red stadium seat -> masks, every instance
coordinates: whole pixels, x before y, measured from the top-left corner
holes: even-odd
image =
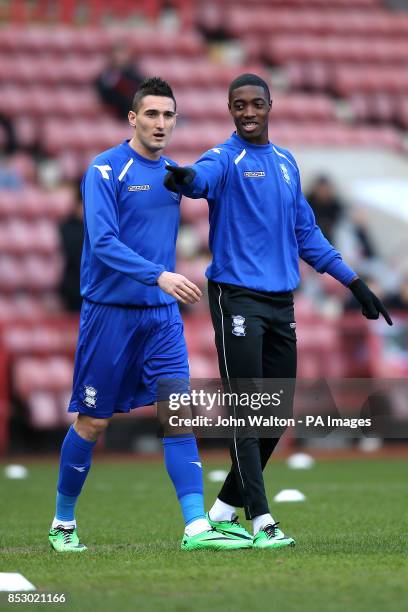
[[[61,187],[43,194],[46,215],[52,219],[59,220],[67,216],[71,211],[73,209],[75,196],[73,190],[69,188]]]
[[[160,74],[173,85],[177,93],[177,88],[197,87],[208,88],[220,87],[227,88],[229,84],[237,75],[237,70],[235,66],[223,65],[212,63],[203,58],[198,59],[194,58],[173,59],[169,62],[162,59],[146,58],[140,62],[141,69],[147,74]],[[255,70],[259,73],[263,74],[264,72],[260,66],[242,66],[239,70],[251,72]],[[267,80],[267,75],[264,75]]]
[[[201,219],[208,219],[208,205],[206,200],[202,199],[196,199],[194,200],[183,196],[181,203],[181,212],[182,218],[185,222],[190,223],[195,223]]]
[[[6,297],[5,295],[0,295],[0,324],[2,324],[13,319],[15,316],[15,310],[14,306],[13,301],[10,297]]]
[[[408,98],[404,97],[398,101],[397,110],[397,115],[399,120],[405,129],[408,129]]]
[[[189,356],[190,373],[192,379],[209,379],[218,378],[219,374],[218,363],[216,359],[203,356],[203,355],[193,354]]]
[[[202,123],[195,125],[193,129],[186,123],[178,126],[174,133],[169,150],[197,151],[197,143],[200,143],[201,154],[204,151],[213,147],[217,144],[222,143],[226,138],[230,136],[233,130],[229,122],[218,125],[211,123]]]
[[[26,253],[33,250],[32,242],[33,238],[32,228],[31,228],[23,221],[12,217],[3,227],[1,244],[3,252],[17,255]]]
[[[66,357],[50,357],[46,358],[28,357],[21,357],[16,360],[13,369],[13,381],[15,389],[22,397],[26,397],[32,393],[38,391],[58,391],[70,389],[72,385],[73,364],[71,359]]]
[[[334,70],[334,88],[338,94],[348,97],[355,93],[389,92],[395,94],[400,94],[408,92],[408,67],[399,67],[366,66],[338,65]]]
[[[23,267],[19,259],[8,255],[0,255],[0,291],[5,292],[14,292],[24,287],[24,272]]]
[[[58,283],[60,278],[62,267],[62,263],[60,257],[57,255],[44,257],[37,255],[27,255],[23,261],[23,287],[35,292],[52,289],[56,289]]]
[[[358,94],[353,95],[350,100],[351,107],[355,117],[363,121],[374,121],[378,122],[391,123],[398,118],[398,98],[397,100],[390,94],[380,92],[380,93],[372,95]]]
[[[59,410],[57,398],[54,393],[40,390],[30,393],[26,399],[28,411],[28,421],[33,428],[42,429],[54,429],[61,425],[61,415]]]
[[[225,89],[218,89],[214,90],[210,89],[203,91],[199,88],[194,89],[182,89],[177,95],[177,101],[178,111],[181,118],[185,117],[197,119],[205,119],[208,115],[209,107],[211,110],[211,116],[213,120],[221,119],[225,121],[228,111],[227,102],[227,98]]]
[[[312,3],[296,10],[287,6],[285,8],[279,7],[275,5],[253,7],[246,5],[236,5],[227,9],[226,13],[220,15],[218,26],[222,23],[227,24],[228,29],[233,35],[241,37],[247,35],[266,36],[288,34],[298,34],[301,29],[303,35],[333,36],[338,35],[367,37],[367,36],[385,39],[398,37],[402,39],[408,35],[408,17],[404,13],[392,14],[383,10],[372,9],[368,12],[363,10],[356,5],[354,7],[342,8],[331,3],[322,9],[314,8]]]
[[[308,121],[316,120],[323,121],[335,119],[335,111],[334,106],[330,99],[322,95],[289,94],[284,96],[274,96],[273,107],[273,120],[281,120]]]
[[[184,260],[180,259],[177,263],[177,272],[184,275],[190,280],[202,288],[206,285],[205,271],[209,263],[209,259],[205,255],[200,257],[196,257],[192,260]],[[207,244],[208,242],[208,228],[207,230]]]

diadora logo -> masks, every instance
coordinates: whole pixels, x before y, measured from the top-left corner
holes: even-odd
[[[101,174],[101,176],[105,179],[109,180],[109,176],[108,172],[113,170],[112,169],[109,165],[94,165],[94,167],[98,169]]]
[[[84,399],[83,401],[85,405],[89,408],[95,408],[96,406],[96,399],[97,391],[94,387],[86,385],[84,387]]]
[[[150,190],[150,185],[148,184],[144,184],[146,185],[132,185],[128,186],[128,191],[131,192],[146,191]]]
[[[287,168],[285,164],[281,162],[280,166],[283,177],[287,183],[290,183],[290,176]]]
[[[248,171],[244,172],[244,177],[249,178],[260,178],[265,177],[265,172],[263,171]]]
[[[233,334],[237,336],[245,336],[246,334],[245,317],[244,317],[240,315],[233,315],[232,318],[232,334]]]

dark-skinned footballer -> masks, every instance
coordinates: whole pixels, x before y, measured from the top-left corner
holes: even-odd
[[[391,326],[391,318],[378,298],[346,263],[324,236],[316,224],[313,212],[302,192],[298,166],[292,153],[268,141],[268,121],[272,103],[268,85],[257,75],[243,74],[230,84],[228,105],[236,130],[228,140],[206,152],[195,164],[189,167],[169,167],[164,183],[168,189],[193,198],[206,198],[209,205],[211,263],[207,270],[210,308],[214,328],[221,375],[231,386],[239,379],[296,379],[296,328],[293,304],[293,292],[299,284],[299,257],[320,273],[327,273],[351,290],[361,305],[363,315],[369,319],[378,319],[380,312]],[[253,546],[257,548],[275,548],[294,544],[294,540],[283,533],[272,516],[265,491],[262,473],[279,439],[241,436],[234,431],[230,447],[232,467],[209,514],[210,524],[219,531],[248,535],[236,518],[235,509],[243,506],[247,519],[253,519]]]

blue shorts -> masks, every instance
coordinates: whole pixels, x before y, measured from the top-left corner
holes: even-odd
[[[68,408],[68,412],[78,412],[98,418],[108,418],[115,412],[128,412],[133,408],[151,404],[158,400],[157,385],[160,379],[177,379],[188,383],[189,373],[187,350],[183,332],[183,324],[177,303],[166,306],[149,308],[130,308],[91,303],[84,300],[81,311],[79,334],[75,360],[72,398]]]

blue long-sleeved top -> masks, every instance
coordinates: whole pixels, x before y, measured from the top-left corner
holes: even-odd
[[[176,255],[175,247],[178,230],[180,196],[167,191],[163,185],[163,179],[166,173],[166,165],[175,163],[163,157],[156,161],[146,159],[133,150],[126,141],[121,144],[102,153],[94,159],[85,173],[81,186],[84,205],[84,243],[81,264],[81,296],[98,303],[137,306],[157,306],[175,302],[173,297],[163,292],[157,285],[157,279],[164,270],[174,271]]]
[[[316,223],[313,211],[302,193],[299,170],[295,160],[290,152],[271,143],[264,145],[252,145],[234,133],[228,140],[208,151],[192,167],[196,173],[194,181],[188,186],[180,188],[183,194],[193,198],[206,198],[208,202],[210,227],[209,244],[213,259],[206,272],[207,277],[213,281],[238,285],[257,290],[275,292],[291,291],[299,285],[299,256],[319,272],[327,272],[347,286],[356,275],[342,260],[341,256],[323,235]]]

